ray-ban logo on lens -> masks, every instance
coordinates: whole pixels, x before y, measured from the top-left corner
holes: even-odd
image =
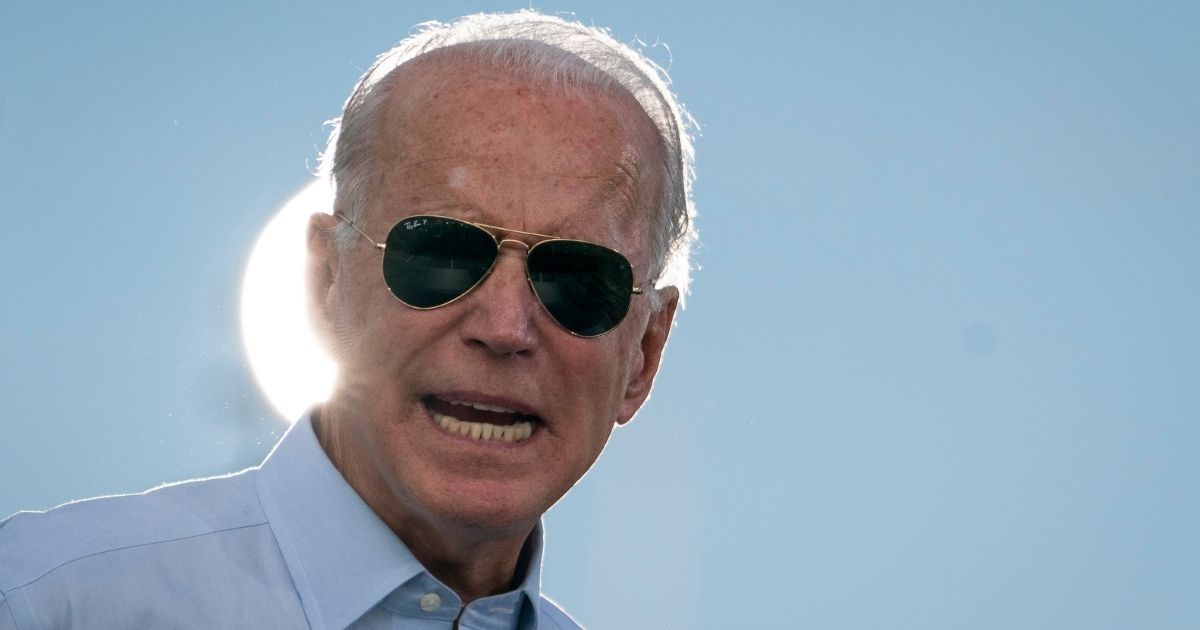
[[[404,223],[406,229],[411,230],[415,229],[427,223],[429,219],[412,219]]]

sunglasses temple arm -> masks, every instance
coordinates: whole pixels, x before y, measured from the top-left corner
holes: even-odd
[[[337,215],[339,219],[353,228],[357,232],[365,238],[379,251],[384,251],[387,246],[383,243],[376,242],[363,231],[354,223],[341,214]]]

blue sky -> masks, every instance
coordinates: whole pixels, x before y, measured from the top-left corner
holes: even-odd
[[[633,424],[617,432],[595,470],[548,515],[547,591],[592,628],[1192,628],[1200,626],[1200,465],[1200,289],[1200,37],[1200,9],[1192,3],[721,3],[642,5],[538,4],[653,45],[648,52],[671,70],[676,90],[701,124],[696,192],[701,236],[693,294],[679,319],[653,398]],[[0,395],[6,403],[0,447],[0,514],[232,470],[257,462],[286,425],[265,404],[245,366],[237,319],[240,273],[260,229],[309,178],[333,117],[362,68],[421,21],[525,5],[481,2],[400,3],[8,3],[0,5],[0,251],[4,293],[0,319]]]

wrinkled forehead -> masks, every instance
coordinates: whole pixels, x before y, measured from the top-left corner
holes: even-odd
[[[618,215],[626,226],[647,226],[660,191],[662,158],[655,126],[634,98],[616,83],[603,87],[557,83],[528,69],[501,67],[466,46],[438,50],[399,66],[388,79],[392,89],[382,116],[374,158],[379,174],[374,180],[382,191],[402,190],[416,185],[441,186],[451,191],[464,190],[488,180],[489,160],[505,159],[494,140],[508,129],[536,132],[514,144],[513,162],[521,161],[523,150],[530,153],[558,142],[565,150],[557,152],[558,161],[545,171],[527,174],[531,178],[557,178],[565,185],[588,187],[588,207]],[[528,181],[492,181],[490,185],[519,187]],[[469,134],[482,127],[497,134]],[[513,92],[525,98],[503,98]]]
[[[468,43],[440,48],[417,57],[399,66],[383,80],[390,86],[385,106],[392,113],[392,122],[403,122],[402,117],[416,113],[436,112],[446,107],[442,96],[467,93],[506,81],[520,90],[533,90],[564,98],[578,109],[589,103],[601,105],[589,112],[581,111],[580,116],[595,115],[608,107],[617,112],[622,134],[628,139],[630,157],[648,158],[659,151],[660,140],[657,127],[635,97],[622,85],[599,69],[571,53],[538,42],[522,41],[521,46],[502,49],[507,55],[483,47],[483,43]],[[408,132],[416,130],[415,125],[408,125]]]

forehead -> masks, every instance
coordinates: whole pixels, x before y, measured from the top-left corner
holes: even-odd
[[[568,229],[585,217],[574,209],[620,217],[622,224],[646,225],[646,209],[657,186],[653,176],[657,151],[657,133],[652,123],[629,93],[541,84],[519,73],[500,70],[467,55],[449,54],[414,60],[396,70],[373,152],[377,168],[376,187],[389,214],[434,210],[433,205],[460,206],[478,220],[523,219],[523,224],[508,226],[533,230]]]

